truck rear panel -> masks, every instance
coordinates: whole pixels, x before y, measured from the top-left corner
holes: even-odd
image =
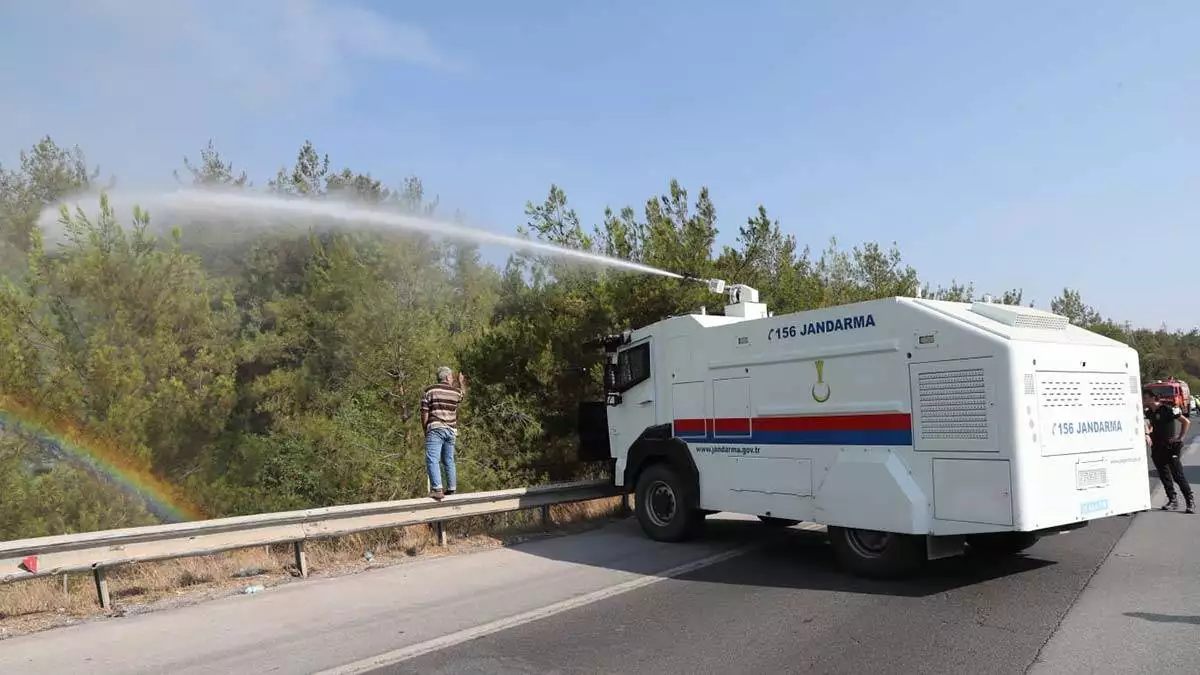
[[[1150,507],[1139,376],[1126,371],[1097,372],[1048,367],[1025,376],[1025,395],[1033,389],[1036,405],[1026,406],[1025,435],[1018,447],[1025,461],[1020,477],[1021,513],[1019,529],[1029,531],[1060,526],[1091,519],[1146,510]],[[1104,355],[1072,354],[1072,362],[1100,361]]]

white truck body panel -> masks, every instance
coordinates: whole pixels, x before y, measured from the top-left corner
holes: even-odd
[[[954,535],[1010,531],[1037,531],[1150,508],[1137,352],[1124,344],[1068,324],[1062,317],[1026,308],[897,297],[766,318],[695,315],[672,317],[633,332],[617,358],[624,368],[633,353],[649,355],[648,377],[623,393],[621,402],[609,408],[608,423],[617,484],[621,486],[630,447],[650,426],[670,425],[673,436],[685,442],[699,475],[700,508],[907,534]]]

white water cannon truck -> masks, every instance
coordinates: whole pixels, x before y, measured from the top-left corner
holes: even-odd
[[[1044,536],[1084,527],[1091,520],[1150,509],[1138,353],[1129,346],[1070,324],[1063,316],[1027,307],[895,297],[777,316],[769,313],[753,288],[713,281],[708,288],[729,294],[724,315],[683,314],[597,341],[605,351],[605,401],[584,403],[580,411],[580,456],[612,461],[614,484],[635,494],[635,513],[646,535],[658,541],[680,541],[699,533],[707,515],[722,512],[752,515],[773,526],[809,522],[825,525],[838,561],[855,575],[896,578],[917,572],[928,560],[958,555],[970,548],[996,554],[1017,554]]]

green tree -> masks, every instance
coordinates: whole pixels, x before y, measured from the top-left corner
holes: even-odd
[[[18,169],[6,169],[0,166],[0,237],[5,245],[24,252],[33,245],[34,232],[39,215],[45,207],[68,195],[88,189],[99,174],[99,169],[89,172],[83,152],[78,147],[62,148],[47,135],[28,150],[20,152]]]
[[[80,150],[66,150],[47,137],[22,156],[20,166],[0,173],[0,406],[21,404],[118,449],[123,463],[154,473],[213,516],[415,496],[426,488],[417,398],[440,364],[463,370],[471,380],[459,439],[460,489],[490,489],[595,473],[576,458],[574,429],[578,404],[601,395],[601,354],[582,348],[587,340],[685,312],[718,311],[725,301],[696,282],[634,273],[521,251],[497,268],[484,260],[478,247],[387,227],[354,227],[326,218],[281,217],[270,222],[244,215],[182,219],[137,209],[119,214],[103,196],[98,217],[64,211],[52,226],[37,221],[44,208],[71,193],[97,187]],[[528,203],[520,234],[531,239],[755,287],[775,312],[791,312],[898,295],[967,302],[977,297],[972,284],[922,285],[895,245],[866,242],[844,249],[835,238],[817,251],[803,244],[762,205],[737,224],[733,243],[716,247],[720,223],[711,193],[672,182],[637,206],[609,206],[594,225],[572,206],[562,185],[552,184],[542,200]],[[152,517],[139,501],[40,444],[0,430],[0,508],[19,515],[0,529],[9,538],[149,522]],[[439,201],[415,175],[391,184],[355,167],[334,168],[333,159],[306,140],[292,161],[267,182],[268,192],[290,199],[334,201],[408,218],[436,218]],[[1126,342],[1139,350],[1143,379],[1176,376],[1200,386],[1200,333],[1141,329],[1105,318],[1070,288],[1050,305],[1079,325]],[[185,157],[176,179],[199,189],[244,190],[253,182],[209,142],[194,163]],[[993,299],[1014,306],[1028,302],[1016,287]],[[44,243],[52,227],[56,246]]]
[[[1064,288],[1063,293],[1051,301],[1050,306],[1052,312],[1067,317],[1075,325],[1086,328],[1101,322],[1101,315],[1092,307],[1084,303],[1078,290],[1068,288]]]

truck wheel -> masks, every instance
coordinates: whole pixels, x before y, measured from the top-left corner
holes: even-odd
[[[1039,536],[1033,533],[1023,532],[1000,532],[974,535],[970,535],[965,539],[970,550],[978,554],[993,556],[1001,556],[1014,555],[1022,552],[1034,545],[1039,540]]]
[[[921,569],[927,560],[927,555],[924,538],[920,536],[829,526],[828,532],[835,557],[842,566],[854,574],[868,578],[885,579],[896,579],[911,576]]]
[[[800,523],[801,521],[770,516],[759,515],[758,518],[765,524],[769,526],[781,528],[791,527]]]
[[[703,514],[687,506],[695,501],[691,497],[689,488],[676,470],[668,463],[655,463],[642,471],[638,478],[636,490],[636,513],[639,523],[646,534],[656,541],[675,542],[682,541],[698,534],[704,521]]]

